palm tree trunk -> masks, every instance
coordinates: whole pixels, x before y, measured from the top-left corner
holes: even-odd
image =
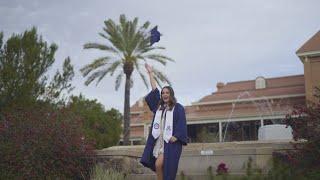
[[[125,89],[124,109],[124,121],[123,138],[123,144],[126,145],[130,145],[130,111],[130,79],[131,73],[130,75],[126,74]]]

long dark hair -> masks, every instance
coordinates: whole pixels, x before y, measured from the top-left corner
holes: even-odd
[[[160,109],[164,109],[165,108],[164,104],[165,104],[162,98],[162,93],[164,89],[168,89],[170,93],[169,101],[168,106],[169,104],[169,110],[172,110],[175,105],[177,102],[176,97],[175,99],[174,91],[171,86],[166,86],[162,88],[161,91],[161,97],[158,105],[158,109],[160,106]]]

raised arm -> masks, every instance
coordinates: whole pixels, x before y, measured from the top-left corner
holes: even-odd
[[[148,64],[146,62],[145,67],[149,75],[150,83],[153,91],[154,90],[158,87],[156,87],[156,82],[154,78],[153,68]]]
[[[145,64],[146,69],[149,75],[150,81],[151,87],[152,85],[152,90],[145,98],[146,101],[150,109],[153,113],[156,113],[158,105],[160,98],[160,93],[156,86],[156,83],[154,78],[153,71],[151,66],[147,64]]]

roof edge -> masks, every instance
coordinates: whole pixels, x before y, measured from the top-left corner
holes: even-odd
[[[272,96],[262,96],[251,98],[253,97],[242,99],[238,99],[222,100],[216,101],[200,102],[196,102],[190,103],[193,105],[191,106],[204,105],[223,104],[228,103],[241,102],[254,101],[258,100],[273,99],[287,98],[298,97],[304,97],[305,95],[305,93],[303,93],[301,94],[284,95]]]
[[[260,76],[257,77],[263,77],[267,80],[272,80],[276,79],[285,78],[295,77],[304,76],[304,74],[298,74],[296,75],[281,76],[279,77],[272,77],[268,78],[260,75]],[[248,80],[238,81],[228,82],[224,85],[231,84],[242,83],[247,82],[251,82],[256,80],[254,79],[252,80]]]
[[[311,57],[320,56],[320,50],[316,51],[311,51],[300,53],[296,52],[298,53],[296,53],[298,57]]]

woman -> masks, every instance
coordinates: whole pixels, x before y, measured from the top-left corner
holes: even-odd
[[[157,89],[152,67],[147,64],[145,66],[150,78],[150,82],[153,90],[145,97],[145,99],[150,109],[154,114],[146,145],[140,162],[145,166],[156,172],[158,180],[174,180],[176,176],[180,157],[182,150],[182,145],[187,145],[187,133],[186,118],[184,108],[181,104],[177,103],[173,90],[169,85],[161,89],[161,97],[158,89]]]

